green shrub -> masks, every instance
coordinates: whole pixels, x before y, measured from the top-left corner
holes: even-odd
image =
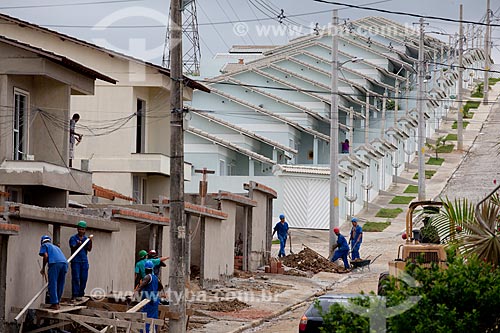
[[[396,218],[402,211],[403,213],[403,209],[399,208],[391,209],[383,208],[379,210],[375,216],[377,217],[386,218]]]
[[[385,289],[387,296],[382,300],[374,296],[364,296],[351,300],[350,303],[366,308],[362,317],[349,311],[349,304],[344,306],[336,304],[326,313],[321,313],[324,323],[321,332],[372,332],[374,322],[370,327],[369,317],[377,319],[377,315],[387,315],[390,309],[396,310],[395,306],[407,301],[413,302],[413,306],[391,318],[387,318],[386,327],[378,327],[377,331],[400,332],[426,333],[433,332],[498,332],[500,320],[500,296],[500,268],[496,268],[473,257],[464,258],[457,256],[448,258],[448,269],[441,269],[435,264],[429,268],[412,264],[407,265],[407,273],[416,280],[417,284],[409,284],[398,282],[391,278]]]
[[[416,198],[412,196],[396,196],[392,198],[392,200],[388,203],[391,204],[408,204],[414,200]]]
[[[457,138],[457,134],[449,133],[451,134],[449,134],[445,137],[444,141],[457,141],[458,137]]]

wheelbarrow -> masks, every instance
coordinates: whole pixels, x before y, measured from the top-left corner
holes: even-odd
[[[360,260],[350,261],[351,267],[352,269],[356,269],[359,268],[362,270],[364,270],[364,268],[368,268],[370,271],[370,264],[374,262],[377,258],[381,256],[381,254],[379,254],[373,259],[364,259]]]

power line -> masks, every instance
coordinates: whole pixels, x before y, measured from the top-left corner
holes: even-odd
[[[97,1],[77,3],[54,4],[27,5],[15,6],[10,6],[0,7],[0,10],[19,9],[43,8],[60,7],[80,6],[93,5],[109,4],[118,3],[142,2],[147,0],[109,0],[105,1]]]
[[[334,5],[346,6],[352,8],[365,10],[397,15],[407,16],[426,19],[443,21],[447,22],[460,23],[460,22],[483,26],[487,26],[487,23],[465,20],[459,20],[443,17],[424,15],[406,12],[388,10],[377,8],[369,7],[358,5],[347,4],[339,2],[327,0],[314,0],[312,1],[323,3]],[[500,24],[490,24],[489,26],[500,27]]]

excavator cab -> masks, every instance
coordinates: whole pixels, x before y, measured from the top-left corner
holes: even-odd
[[[405,270],[406,264],[411,262],[414,263],[418,261],[419,265],[430,266],[433,262],[446,269],[446,252],[443,244],[440,244],[439,236],[433,226],[429,222],[432,216],[439,213],[444,203],[437,201],[419,201],[410,203],[406,216],[406,231],[402,238],[406,238],[405,243],[400,245],[398,249],[397,258],[389,262],[389,270],[380,274],[378,286],[378,295],[384,295],[384,282],[390,276],[398,278]],[[419,229],[413,229],[417,208],[421,208],[418,215],[418,221],[423,221],[423,227]]]

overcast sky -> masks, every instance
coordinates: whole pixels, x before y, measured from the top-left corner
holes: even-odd
[[[60,0],[0,0],[0,12],[110,48],[156,63],[161,63],[169,4],[169,0],[80,0],[74,1]],[[288,40],[310,32],[317,22],[320,27],[327,25],[331,20],[333,5],[307,0],[197,0],[199,30],[202,52],[202,63],[217,53],[227,52],[229,47],[236,44],[283,44]],[[369,0],[346,1],[346,3],[367,4],[371,7],[458,19],[460,2],[464,4],[464,20],[479,21],[484,17],[486,10],[486,0],[465,0],[461,2],[452,0],[387,0],[383,1]],[[379,13],[357,9],[344,9],[339,12],[340,20],[352,20],[366,16],[383,16],[410,26],[419,18]],[[458,23],[453,23],[430,20],[426,30],[433,31],[458,32]],[[493,56],[496,63],[500,63],[500,27],[493,27]],[[500,0],[491,0],[492,9],[496,15],[493,23],[500,24]],[[279,23],[277,17],[282,8],[286,17]],[[449,37],[443,36],[447,42]]]

